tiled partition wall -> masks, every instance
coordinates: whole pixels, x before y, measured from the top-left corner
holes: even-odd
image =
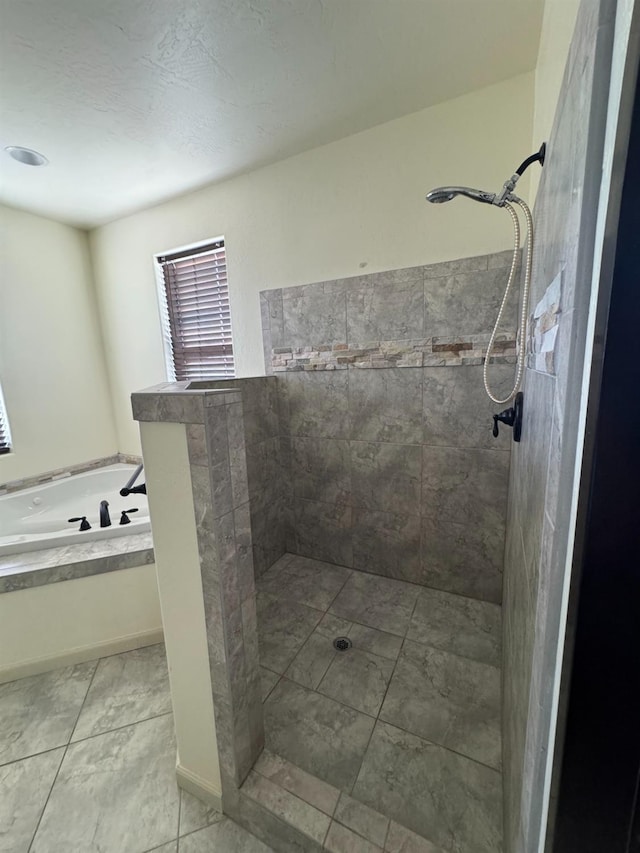
[[[492,435],[492,413],[502,408],[491,404],[483,389],[481,360],[507,281],[510,252],[261,293],[266,354],[279,383],[282,444],[289,458],[291,498],[288,551],[495,602],[500,602],[511,433],[506,427],[497,440]],[[499,392],[510,389],[514,371],[516,299],[509,304],[492,378]]]
[[[571,519],[570,511],[578,430],[579,401],[584,363],[598,193],[601,177],[604,134],[603,112],[607,102],[616,3],[605,0],[583,0],[580,7],[536,203],[532,306],[536,306],[560,280],[560,308],[555,353],[550,365],[524,371],[525,417],[522,442],[514,447],[511,475],[503,612],[504,679],[503,742],[506,853],[529,853],[538,849],[555,670],[560,631],[564,570]],[[530,365],[538,365],[539,359],[529,358]]]
[[[241,391],[243,400],[246,461],[246,471],[250,501],[254,567],[257,578],[286,551],[286,543],[289,491],[289,484],[281,449],[280,436],[283,430],[279,424],[277,380],[274,376],[242,379],[223,380],[208,385],[222,389],[232,387]],[[232,456],[231,463],[232,471],[245,468],[245,456],[241,452]]]

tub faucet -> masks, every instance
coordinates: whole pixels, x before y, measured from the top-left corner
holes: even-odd
[[[109,504],[106,500],[102,500],[100,504],[100,528],[111,526],[111,521],[109,512],[108,508]]]

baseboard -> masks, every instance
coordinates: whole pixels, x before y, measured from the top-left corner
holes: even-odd
[[[222,796],[221,791],[210,782],[189,770],[178,763],[176,766],[176,775],[178,786],[190,793],[203,802],[221,812],[223,811],[222,806]]]
[[[0,668],[0,684],[28,676],[35,675],[55,669],[80,663],[163,642],[164,638],[163,629],[159,628],[119,637],[95,644],[68,649],[46,656],[8,665]]]

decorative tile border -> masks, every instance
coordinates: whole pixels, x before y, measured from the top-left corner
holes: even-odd
[[[72,476],[78,474],[120,463],[137,465],[142,462],[142,456],[118,453],[111,456],[96,459],[29,477],[15,480],[0,484],[0,495],[22,490]]]
[[[330,370],[354,368],[362,369],[377,368],[450,366],[478,365],[484,363],[490,334],[459,337],[434,337],[416,340],[379,341],[360,344],[343,344],[308,346],[298,348],[280,347],[271,349],[271,368],[274,373]],[[500,334],[495,341],[491,363],[514,364],[517,356],[515,334]]]

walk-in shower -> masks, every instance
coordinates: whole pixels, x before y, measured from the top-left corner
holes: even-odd
[[[514,234],[514,246],[512,262],[502,302],[488,343],[484,364],[483,376],[485,390],[491,400],[499,404],[508,403],[518,395],[523,376],[526,350],[525,338],[528,315],[528,308],[531,277],[533,242],[533,224],[531,212],[525,201],[513,193],[516,184],[526,169],[534,162],[544,163],[547,144],[543,143],[539,151],[526,158],[511,177],[505,182],[501,191],[497,193],[461,186],[445,186],[436,188],[427,193],[426,198],[429,202],[437,204],[447,202],[457,197],[461,197],[507,209],[512,219]],[[517,271],[520,253],[521,231],[520,222],[514,205],[521,208],[525,218],[527,230],[527,242],[524,279],[519,327],[517,332],[518,350],[516,373],[513,388],[505,398],[499,398],[491,389],[488,375],[490,358]],[[495,417],[503,422],[512,425],[509,421],[512,413],[514,420],[522,408],[522,401],[520,397],[515,408]],[[497,420],[494,418],[494,435],[497,430]],[[517,429],[513,437],[519,440]]]

